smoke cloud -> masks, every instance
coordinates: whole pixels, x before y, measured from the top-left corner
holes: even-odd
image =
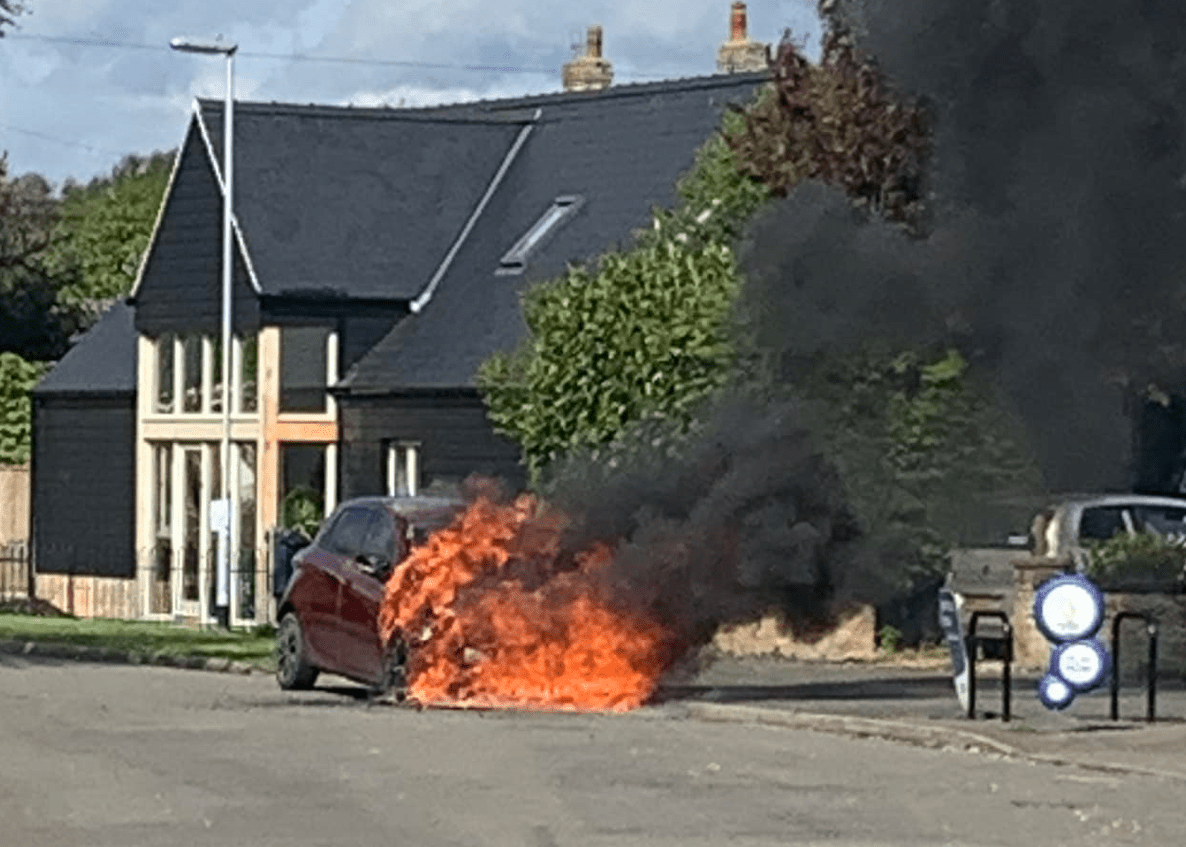
[[[1131,427],[1124,399],[1152,380],[1168,386],[1182,374],[1183,296],[1177,277],[1186,262],[1186,129],[1180,105],[1186,101],[1186,5],[1165,0],[1033,2],[1029,0],[841,0],[835,5],[859,45],[908,96],[919,96],[933,111],[936,130],[929,233],[920,239],[857,212],[840,190],[805,184],[761,214],[746,238],[742,263],[747,282],[741,306],[758,346],[779,361],[852,352],[864,345],[903,347],[953,343],[1023,423],[1048,484],[1054,490],[1125,488],[1129,484]],[[556,489],[556,503],[580,516],[574,550],[595,538],[625,538],[611,574],[624,601],[642,604],[698,640],[720,622],[743,619],[777,600],[793,617],[817,617],[850,601],[879,602],[893,592],[890,550],[876,548],[851,510],[836,470],[819,451],[804,408],[766,398],[734,397],[720,404],[680,461],[642,450],[606,479],[590,477],[590,465],[570,464]]]
[[[842,352],[867,343],[908,344],[955,343],[1024,422],[1049,486],[1057,490],[1124,488],[1129,484],[1130,423],[1123,404],[1127,389],[1182,381],[1183,293],[1178,278],[1186,262],[1186,240],[1178,236],[1186,217],[1186,134],[1181,106],[1186,86],[1186,6],[1169,0],[1059,2],[935,0],[839,0],[834,5],[860,45],[906,95],[921,97],[936,116],[931,233],[913,242],[889,226],[855,219],[842,195],[814,184],[802,187],[763,216],[751,232],[744,260],[749,286],[745,299],[761,343],[787,357]]]

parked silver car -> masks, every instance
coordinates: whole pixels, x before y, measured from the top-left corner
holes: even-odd
[[[1166,537],[1182,539],[1186,544],[1186,498],[1130,494],[1067,496],[1042,511],[1035,517],[1031,530],[1032,553],[1036,556],[1057,559],[1071,558],[1078,570],[1083,570],[1088,563],[1087,542],[1107,540],[1120,533],[1152,532]]]

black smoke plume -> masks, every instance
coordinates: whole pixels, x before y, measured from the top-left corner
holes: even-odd
[[[954,344],[1023,422],[1049,486],[1060,490],[1122,488],[1129,483],[1131,422],[1125,403],[1151,385],[1175,387],[1183,372],[1186,247],[1186,129],[1180,104],[1186,103],[1186,4],[1156,0],[1134,2],[999,0],[827,0],[824,9],[908,96],[921,98],[933,115],[935,133],[927,232],[909,234],[856,209],[843,192],[814,183],[801,186],[766,211],[751,229],[742,257],[747,284],[741,307],[756,348],[783,362],[850,353],[870,344],[899,348]],[[775,599],[795,617],[813,617],[851,601],[878,602],[895,588],[884,564],[894,553],[869,544],[835,469],[819,450],[803,408],[771,399],[788,393],[784,384],[765,397],[734,398],[721,404],[676,459],[642,449],[606,477],[575,460],[560,477],[553,499],[580,516],[574,549],[595,538],[625,538],[612,573],[623,596],[702,639],[720,622],[745,618]],[[635,441],[645,447],[649,436],[644,426]]]
[[[744,263],[750,285],[745,298],[760,344],[787,359],[844,352],[865,344],[956,344],[1023,421],[1049,486],[1059,490],[1124,489],[1130,482],[1131,423],[1126,404],[1152,384],[1169,390],[1182,383],[1186,295],[1180,272],[1186,265],[1186,130],[1181,106],[1186,89],[1186,5],[1163,0],[1027,2],[1023,0],[829,0],[823,5],[907,96],[920,97],[933,113],[934,136],[930,230],[923,239],[908,239],[895,229],[852,215],[845,197],[816,185],[804,186],[766,213],[752,230]]]

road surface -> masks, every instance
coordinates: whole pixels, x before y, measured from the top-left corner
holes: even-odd
[[[686,719],[676,702],[620,716],[424,711],[370,705],[349,685],[301,694],[281,693],[269,677],[0,657],[0,844],[109,847],[328,845],[482,845],[623,847],[627,845],[828,845],[832,847],[914,847],[918,845],[1174,845],[1186,843],[1186,812],[1182,784],[1153,777],[1104,774],[806,731]]]

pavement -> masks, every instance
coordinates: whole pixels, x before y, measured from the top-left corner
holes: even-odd
[[[877,737],[927,747],[954,748],[1000,757],[1021,759],[1103,772],[1148,774],[1186,782],[1186,687],[1181,680],[1161,680],[1156,684],[1155,721],[1147,719],[1147,692],[1144,685],[1122,685],[1118,701],[1119,721],[1110,720],[1111,696],[1108,686],[1078,696],[1065,711],[1048,711],[1037,698],[1038,673],[1013,673],[1009,721],[1004,721],[1000,662],[979,664],[974,720],[967,718],[955,694],[949,663],[939,659],[833,663],[788,661],[762,657],[746,658],[720,657],[684,681],[663,686],[658,699],[693,718],[715,721],[744,721],[865,737]]]
[[[999,758],[1020,759],[1100,772],[1144,774],[1186,782],[1186,684],[1181,680],[1162,680],[1157,683],[1154,722],[1146,721],[1147,697],[1144,685],[1125,685],[1120,690],[1118,722],[1110,719],[1111,696],[1107,686],[1079,696],[1065,711],[1049,711],[1037,700],[1037,674],[1013,673],[1009,721],[1003,720],[1000,662],[979,664],[975,719],[968,719],[957,699],[946,659],[889,657],[882,661],[833,663],[795,661],[772,657],[714,656],[662,684],[651,708],[679,717],[706,721],[762,724],[860,737],[874,737],[923,747],[962,750]],[[122,664],[163,664],[213,672],[264,673],[249,665],[218,660],[145,657],[53,644],[0,641],[0,653]]]

